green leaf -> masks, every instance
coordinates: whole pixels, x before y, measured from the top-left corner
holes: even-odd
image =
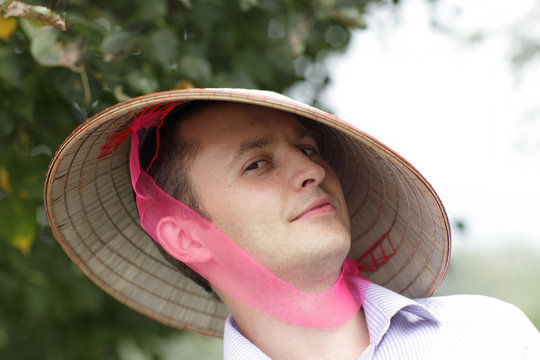
[[[193,54],[184,56],[180,61],[179,65],[180,71],[184,74],[186,78],[193,80],[194,83],[201,82],[205,82],[210,80],[212,76],[212,69],[210,64],[205,58]]]
[[[101,50],[105,55],[105,61],[111,61],[115,57],[121,54],[127,50],[131,46],[132,40],[132,36],[128,32],[122,31],[112,33],[108,34],[103,40],[100,46]]]
[[[21,83],[21,87],[23,91],[10,99],[10,104],[9,108],[11,115],[15,121],[22,121],[30,123],[33,122],[34,116],[34,107],[29,105],[29,100],[33,100],[33,97],[27,92],[25,86],[31,85],[32,81],[31,77],[26,77]]]
[[[51,10],[43,6],[37,6],[31,5],[18,1],[12,1],[5,9],[5,17],[16,17],[28,19],[31,24],[36,27],[51,26],[62,31],[66,31],[67,27],[62,17]]]
[[[35,35],[32,40],[30,48],[31,53],[34,58],[40,65],[47,66],[56,66],[60,63],[62,48],[56,40],[58,35],[56,31],[52,28],[46,27],[48,28],[40,28],[40,33]]]
[[[176,59],[178,55],[178,35],[174,34],[170,31],[166,29],[160,29],[154,32],[153,32],[150,38],[152,46],[151,53],[150,55],[156,59],[164,68],[168,68]]]
[[[50,26],[46,26],[38,28],[33,27],[28,21],[21,21],[21,26],[31,41],[30,48],[30,52],[35,60],[41,65],[50,67],[57,66],[62,66],[73,69],[81,57],[82,47],[82,38],[78,38],[64,44],[58,41],[59,31]]]
[[[142,20],[149,21],[163,17],[167,15],[167,6],[166,1],[162,0],[153,0],[151,1],[143,1],[136,3],[138,7],[136,15],[138,19]]]
[[[14,122],[13,120],[4,109],[0,109],[0,138],[2,142],[6,142],[7,141],[7,137],[12,134],[14,126]]]
[[[21,28],[22,28],[24,33],[32,40],[36,37],[42,35],[44,31],[45,32],[51,32],[56,33],[55,29],[51,27],[37,28],[31,25],[28,20],[24,19],[21,19],[20,24]]]
[[[151,69],[147,66],[143,67],[142,71],[134,71],[128,74],[127,80],[129,84],[133,89],[142,94],[149,94],[157,91],[159,86],[157,79],[153,75]]]
[[[190,0],[178,0],[185,8],[190,9],[192,6],[192,4]]]
[[[0,67],[0,80],[4,81],[11,87],[20,87],[21,71],[17,57],[9,48],[0,48],[0,64],[2,64]]]
[[[239,5],[241,10],[243,11],[247,11],[256,6],[259,4],[259,0],[239,0]]]

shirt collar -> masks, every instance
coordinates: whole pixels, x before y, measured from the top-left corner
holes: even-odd
[[[272,360],[267,356],[258,348],[240,333],[236,324],[231,315],[230,314],[225,323],[224,332],[224,338],[223,359],[226,360],[250,359],[257,360]]]
[[[367,294],[364,300],[363,307],[370,337],[370,343],[376,346],[382,339],[390,327],[392,318],[397,315],[401,315],[411,322],[426,321],[436,326],[440,325],[440,321],[428,308],[416,301],[396,293],[376,284],[371,283]]]
[[[430,310],[418,302],[396,293],[381,286],[371,283],[369,287],[362,306],[364,311],[370,337],[370,343],[376,347],[380,342],[390,327],[392,318],[397,315],[400,315],[412,322],[426,321],[435,326],[440,325],[440,322]],[[224,360],[241,359],[256,359],[265,360],[270,359],[265,354],[239,332],[232,316],[229,316],[226,322],[224,330]],[[359,289],[367,280],[358,277],[355,281]]]

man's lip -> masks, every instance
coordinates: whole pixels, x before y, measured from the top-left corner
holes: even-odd
[[[313,201],[303,210],[295,217],[289,221],[293,222],[306,216],[311,214],[316,215],[319,213],[317,210],[320,209],[320,213],[326,213],[335,211],[335,207],[332,200],[329,196],[324,196]]]

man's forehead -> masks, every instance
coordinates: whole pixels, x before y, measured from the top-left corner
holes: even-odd
[[[208,105],[196,112],[190,114],[182,123],[180,129],[180,135],[186,140],[197,142],[217,141],[235,138],[239,141],[248,141],[253,137],[271,137],[276,130],[289,131],[297,138],[308,137],[310,133],[294,114],[276,109],[256,105],[233,102],[210,102]],[[240,145],[246,147],[250,145]]]

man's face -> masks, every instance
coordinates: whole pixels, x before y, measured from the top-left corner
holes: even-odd
[[[288,113],[268,108],[238,103],[219,103],[206,108],[181,124],[180,133],[183,138],[198,145],[199,150],[190,169],[190,177],[200,202],[201,207],[212,223],[252,257],[279,277],[301,289],[319,291],[316,287],[331,278],[335,281],[350,246],[350,230],[349,217],[339,180],[330,166],[319,156],[317,146],[313,138],[294,116]]]

